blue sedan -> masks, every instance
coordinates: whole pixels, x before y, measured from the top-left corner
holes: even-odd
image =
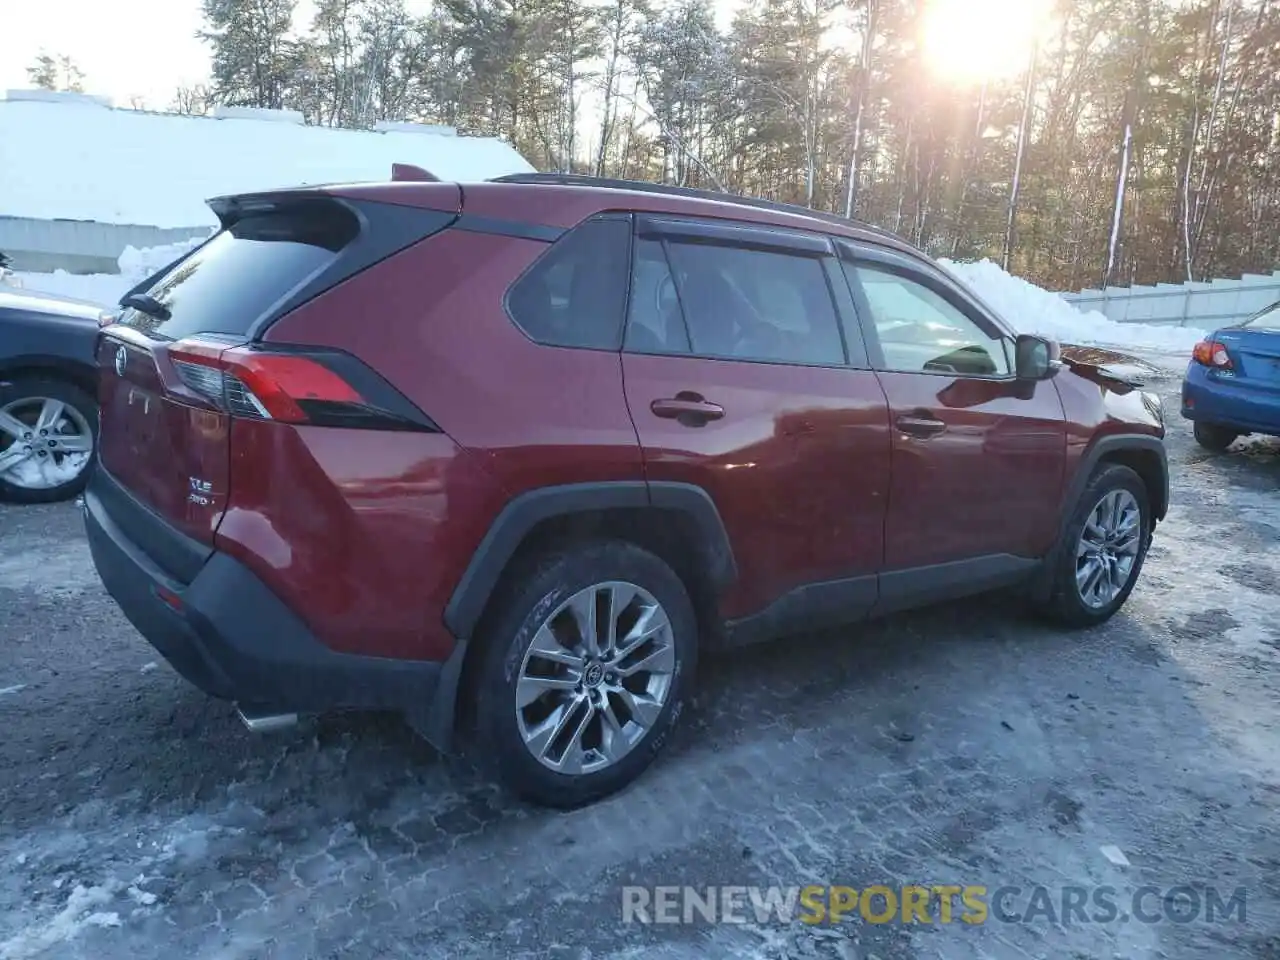
[[[1239,436],[1255,433],[1280,436],[1280,302],[1238,325],[1220,329],[1196,346],[1182,388],[1182,416],[1193,421],[1195,439],[1205,448],[1224,451]]]

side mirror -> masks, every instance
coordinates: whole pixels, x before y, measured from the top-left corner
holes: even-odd
[[[1027,381],[1041,381],[1051,379],[1061,367],[1061,355],[1059,345],[1055,342],[1042,337],[1026,334],[1017,336],[1015,343],[1015,363],[1017,379]]]

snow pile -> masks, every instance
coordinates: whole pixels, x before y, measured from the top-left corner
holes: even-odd
[[[14,285],[26,290],[100,303],[104,305],[114,305],[125,292],[204,241],[205,237],[193,240],[143,249],[127,246],[118,259],[120,274],[102,274],[76,275],[61,270],[50,273],[18,273],[13,276],[18,282]]]
[[[1206,335],[1204,331],[1190,328],[1133,323],[1118,323],[1095,311],[1079,311],[1060,296],[1009,274],[991,260],[978,262],[959,263],[942,259],[942,265],[964,282],[1018,332],[1043,335],[1067,344],[1101,346],[1132,351],[1189,354],[1196,343]]]
[[[535,170],[510,144],[496,138],[464,136],[437,127],[393,124],[373,131],[303,125],[299,116],[285,112],[224,109],[215,117],[193,117],[112,108],[86,97],[51,96],[13,90],[0,97],[0,213],[19,218],[79,220],[173,228],[212,226],[218,222],[204,201],[209,197],[295,186],[388,180],[394,162],[422,166],[444,181],[475,181]]]
[[[134,278],[130,286],[150,276],[204,242],[208,237],[200,237],[191,240],[141,249],[128,245],[117,260],[122,277]]]

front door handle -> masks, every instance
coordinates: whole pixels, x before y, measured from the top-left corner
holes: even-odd
[[[673,419],[685,426],[702,426],[707,422],[722,419],[725,414],[723,406],[707,401],[698,394],[682,392],[675,397],[657,399],[651,402],[650,409],[655,416],[665,419]]]
[[[898,417],[895,422],[897,429],[903,433],[919,439],[927,439],[943,433],[947,428],[946,423],[924,411],[920,411],[910,414],[906,414]]]

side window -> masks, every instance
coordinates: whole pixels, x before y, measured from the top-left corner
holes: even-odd
[[[650,352],[687,352],[710,358],[839,365],[845,364],[845,353],[833,300],[820,259],[706,243],[644,240],[638,247],[628,348]]]
[[[957,307],[924,284],[887,269],[865,264],[854,266],[846,264],[845,269],[854,273],[868,300],[876,333],[884,356],[886,369],[901,372],[920,372],[983,376],[1007,376],[1011,369],[1004,338],[991,336]]]
[[[560,238],[509,290],[506,306],[513,320],[533,341],[556,346],[617,350],[620,345],[627,290],[631,226],[627,219],[612,218],[587,221]]]
[[[685,354],[690,352],[690,343],[670,267],[661,241],[645,239],[637,241],[625,347],[630,351],[659,354]]]

